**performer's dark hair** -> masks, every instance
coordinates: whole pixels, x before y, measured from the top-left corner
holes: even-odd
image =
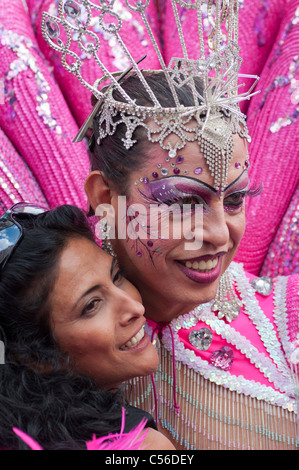
[[[120,431],[122,399],[120,392],[99,391],[99,385],[87,377],[76,375],[71,369],[67,355],[59,351],[49,325],[49,316],[50,308],[49,295],[54,284],[59,256],[69,240],[75,237],[83,237],[93,241],[93,233],[83,212],[72,206],[65,205],[35,217],[27,217],[19,221],[24,229],[24,236],[0,275],[0,339],[5,343],[5,364],[0,365],[0,448],[9,449],[29,449],[14,433],[12,428],[16,427],[25,432],[35,439],[47,450],[62,449],[86,449],[85,442],[91,440],[94,433],[97,437]]]

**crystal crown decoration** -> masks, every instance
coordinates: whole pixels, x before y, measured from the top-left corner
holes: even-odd
[[[75,141],[82,140],[94,116],[99,113],[99,143],[109,135],[114,135],[119,124],[124,124],[126,129],[123,145],[129,150],[136,142],[134,134],[137,127],[142,126],[146,131],[149,142],[158,142],[162,148],[168,151],[169,158],[175,158],[178,151],[184,148],[187,143],[197,141],[213,176],[215,189],[222,191],[226,183],[227,173],[233,150],[232,134],[238,133],[242,137],[249,138],[244,115],[240,112],[239,103],[251,97],[258,77],[239,73],[242,60],[239,55],[238,36],[238,0],[171,0],[182,51],[181,57],[174,57],[166,64],[150,25],[146,12],[150,0],[124,0],[129,11],[139,15],[145,27],[161,66],[160,70],[142,71],[122,38],[122,20],[114,6],[115,0],[60,0],[58,8],[58,17],[43,11],[42,33],[49,45],[61,54],[62,66],[77,77],[82,84],[90,90],[99,101]],[[128,73],[138,76],[140,86],[144,87],[151,102],[151,106],[139,106],[126,92],[121,82],[120,72],[110,72],[101,58],[101,44],[103,40],[92,30],[92,21],[96,19],[103,32],[113,37],[131,63]],[[187,14],[191,10],[196,10],[197,14],[200,54],[196,60],[189,58],[179,14],[179,7],[184,8]],[[175,104],[171,107],[163,107],[144,77],[148,73],[164,73]],[[83,76],[83,62],[94,59],[99,68],[99,79],[94,83],[89,83]],[[207,6],[208,20],[213,27],[208,39],[208,51],[205,50],[203,26],[203,5]],[[178,93],[181,88],[188,86],[193,100],[193,106],[184,106],[180,104]],[[238,90],[244,84],[238,84],[238,77],[255,79],[249,91],[239,94]],[[203,91],[199,92],[195,84],[198,79],[202,81]],[[116,89],[119,93],[123,101],[116,100],[113,95]],[[227,35],[222,34],[222,24],[226,25]],[[72,47],[75,41],[77,52]],[[176,138],[168,139],[170,134]],[[78,54],[78,47],[82,54]]]

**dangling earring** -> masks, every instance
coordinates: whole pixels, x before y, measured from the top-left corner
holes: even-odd
[[[107,224],[105,218],[101,220],[100,220],[96,227],[99,230],[96,230],[96,235],[102,242],[102,249],[108,254],[116,258],[116,254],[114,252],[111,241],[110,236],[111,226]]]
[[[212,312],[218,312],[218,318],[224,318],[229,322],[237,318],[243,305],[243,303],[238,297],[235,292],[233,284],[233,279],[231,273],[227,270],[223,275],[220,280],[218,289],[212,308]]]

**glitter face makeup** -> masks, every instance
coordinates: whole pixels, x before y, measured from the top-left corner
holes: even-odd
[[[125,266],[130,280],[138,287],[153,319],[164,322],[173,317],[169,307],[181,312],[187,299],[190,306],[209,301],[215,297],[221,276],[233,259],[245,229],[245,197],[253,192],[248,177],[248,172],[245,162],[248,158],[247,144],[237,136],[234,141],[234,155],[229,169],[228,182],[220,196],[215,188],[213,178],[200,152],[196,142],[188,144],[182,153],[175,158],[167,160],[167,155],[154,148],[149,149],[145,165],[131,174],[131,185],[128,191],[127,205],[141,204],[145,215],[139,236],[134,240],[128,239],[115,243],[120,266]],[[183,227],[186,206],[191,228],[190,232],[193,236],[192,241],[200,241],[200,245],[189,248],[191,238],[184,237],[184,230],[179,238],[174,235],[177,226]],[[152,207],[156,208],[156,220],[159,224],[159,231],[154,233],[149,215]],[[196,220],[197,208],[201,210],[202,223],[201,230],[197,230]],[[162,238],[160,228],[165,221],[170,235]],[[133,215],[134,223],[142,222],[141,217]],[[162,307],[157,308],[155,300],[158,295]],[[165,177],[160,173],[163,168],[168,168],[168,173]],[[241,162],[241,167],[236,169],[235,162]],[[176,168],[181,169],[178,175],[172,171]]]
[[[208,184],[198,179],[188,177],[172,176],[149,182],[148,186],[145,191],[139,190],[145,200],[150,203],[171,205],[172,204],[189,204],[193,206],[196,204],[201,204],[205,213],[209,213],[209,202],[212,196],[216,193],[215,189]],[[243,203],[244,197],[249,194],[247,181],[243,181],[243,176],[245,172],[241,172],[243,173],[231,184],[224,190],[224,209],[228,208],[237,210]],[[228,194],[226,193],[233,188],[233,192]]]

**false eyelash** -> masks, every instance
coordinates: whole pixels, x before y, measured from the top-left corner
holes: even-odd
[[[206,205],[206,202],[199,196],[193,195],[190,193],[185,193],[180,191],[179,195],[175,192],[173,188],[171,188],[166,194],[170,197],[167,199],[163,199],[165,200],[155,198],[154,196],[148,196],[143,193],[139,191],[142,196],[149,202],[153,204],[164,204],[168,206],[169,206],[176,203],[181,201],[185,198],[189,198],[192,197],[195,201],[195,198],[198,202],[198,204]]]
[[[162,199],[158,199],[151,195],[151,196],[144,194],[140,189],[139,192],[144,199],[149,203],[158,204],[164,204],[168,205],[181,199],[181,197],[177,195],[176,194],[173,189],[172,187],[168,192],[169,198],[169,199],[162,201]]]
[[[246,195],[250,197],[254,197],[258,196],[262,193],[263,189],[263,184],[261,183],[257,184],[256,183],[252,184],[246,193]]]

